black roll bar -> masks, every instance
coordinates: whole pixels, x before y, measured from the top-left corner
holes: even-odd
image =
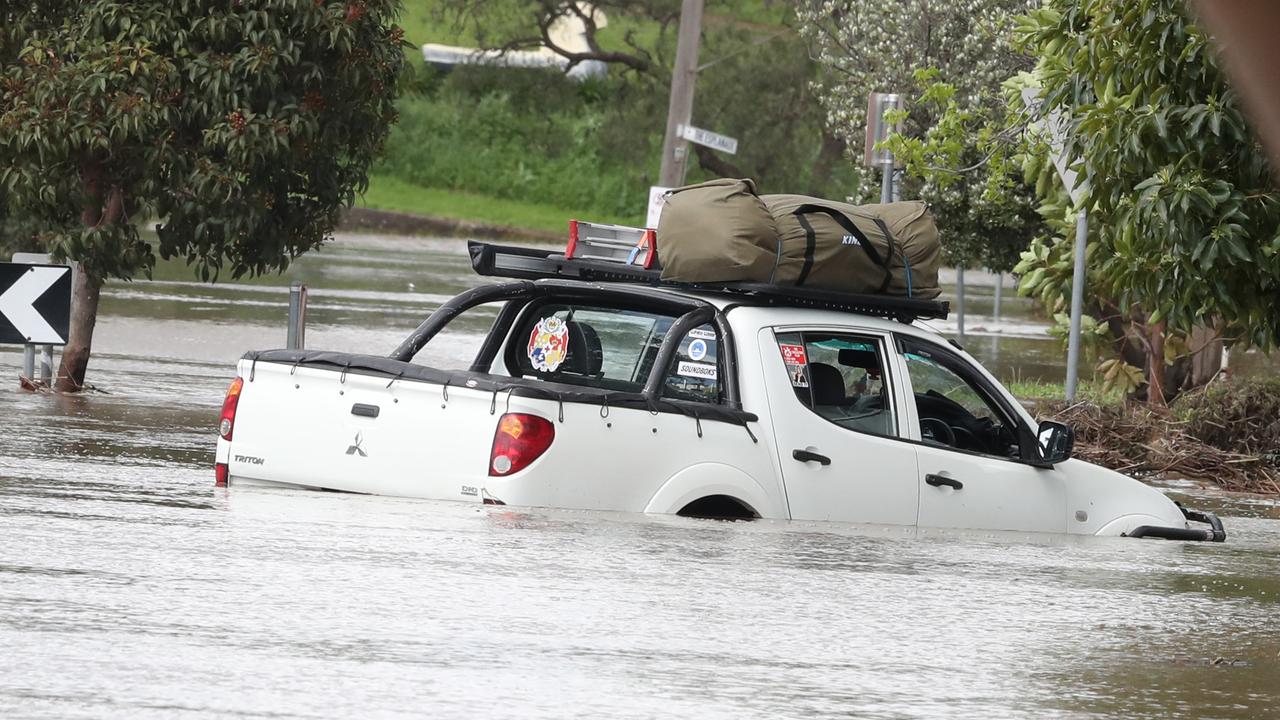
[[[388,356],[393,360],[409,363],[423,347],[459,315],[476,306],[494,302],[506,302],[471,366],[473,372],[486,372],[520,311],[532,300],[545,297],[570,300],[628,301],[640,306],[679,314],[665,335],[642,393],[650,403],[660,399],[666,372],[685,334],[700,325],[714,322],[721,339],[719,351],[723,359],[724,403],[735,409],[742,409],[737,378],[736,350],[731,330],[723,312],[713,304],[704,300],[639,286],[618,287],[563,280],[520,280],[470,289],[443,303]]]
[[[685,313],[672,323],[665,334],[646,382],[643,392],[646,398],[656,399],[660,396],[667,372],[683,337],[691,330],[712,321],[716,313],[714,306],[705,305]]]

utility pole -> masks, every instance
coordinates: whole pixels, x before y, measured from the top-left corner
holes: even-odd
[[[680,137],[677,129],[679,125],[687,125],[691,122],[704,4],[704,0],[683,0],[678,33],[676,56],[673,71],[666,132],[663,146],[661,168],[658,184],[667,187],[683,186],[688,155],[687,142]]]

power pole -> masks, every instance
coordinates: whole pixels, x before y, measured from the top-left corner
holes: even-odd
[[[691,122],[704,4],[704,0],[683,0],[678,33],[676,56],[673,71],[666,131],[663,147],[660,174],[658,184],[667,187],[683,186],[688,155],[687,142],[680,138],[677,129],[679,125],[687,125]]]

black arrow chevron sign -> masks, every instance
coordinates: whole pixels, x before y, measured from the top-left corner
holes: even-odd
[[[0,343],[55,345],[65,345],[67,341],[71,300],[71,267],[64,266],[12,263],[0,263]]]

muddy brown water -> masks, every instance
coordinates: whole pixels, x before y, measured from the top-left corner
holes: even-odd
[[[217,410],[235,359],[247,349],[279,346],[284,339],[284,281],[205,286],[166,266],[155,281],[113,285],[105,295],[90,380],[108,393],[63,398],[0,391],[0,716],[7,718],[388,717],[717,717],[1018,718],[1167,717],[1280,718],[1280,506],[1275,501],[1217,494],[1188,484],[1164,490],[1224,516],[1231,539],[1219,545],[987,533],[912,532],[816,523],[724,523],[638,515],[517,509],[285,490],[213,488],[211,466]],[[440,300],[475,283],[458,242],[352,237],[301,261],[290,274],[312,286],[308,346],[386,353]],[[971,336],[969,347],[1003,373],[1061,372],[1058,344],[1028,337]],[[461,359],[487,326],[479,317],[439,347],[440,361]],[[21,355],[0,349],[0,371],[13,378]]]

